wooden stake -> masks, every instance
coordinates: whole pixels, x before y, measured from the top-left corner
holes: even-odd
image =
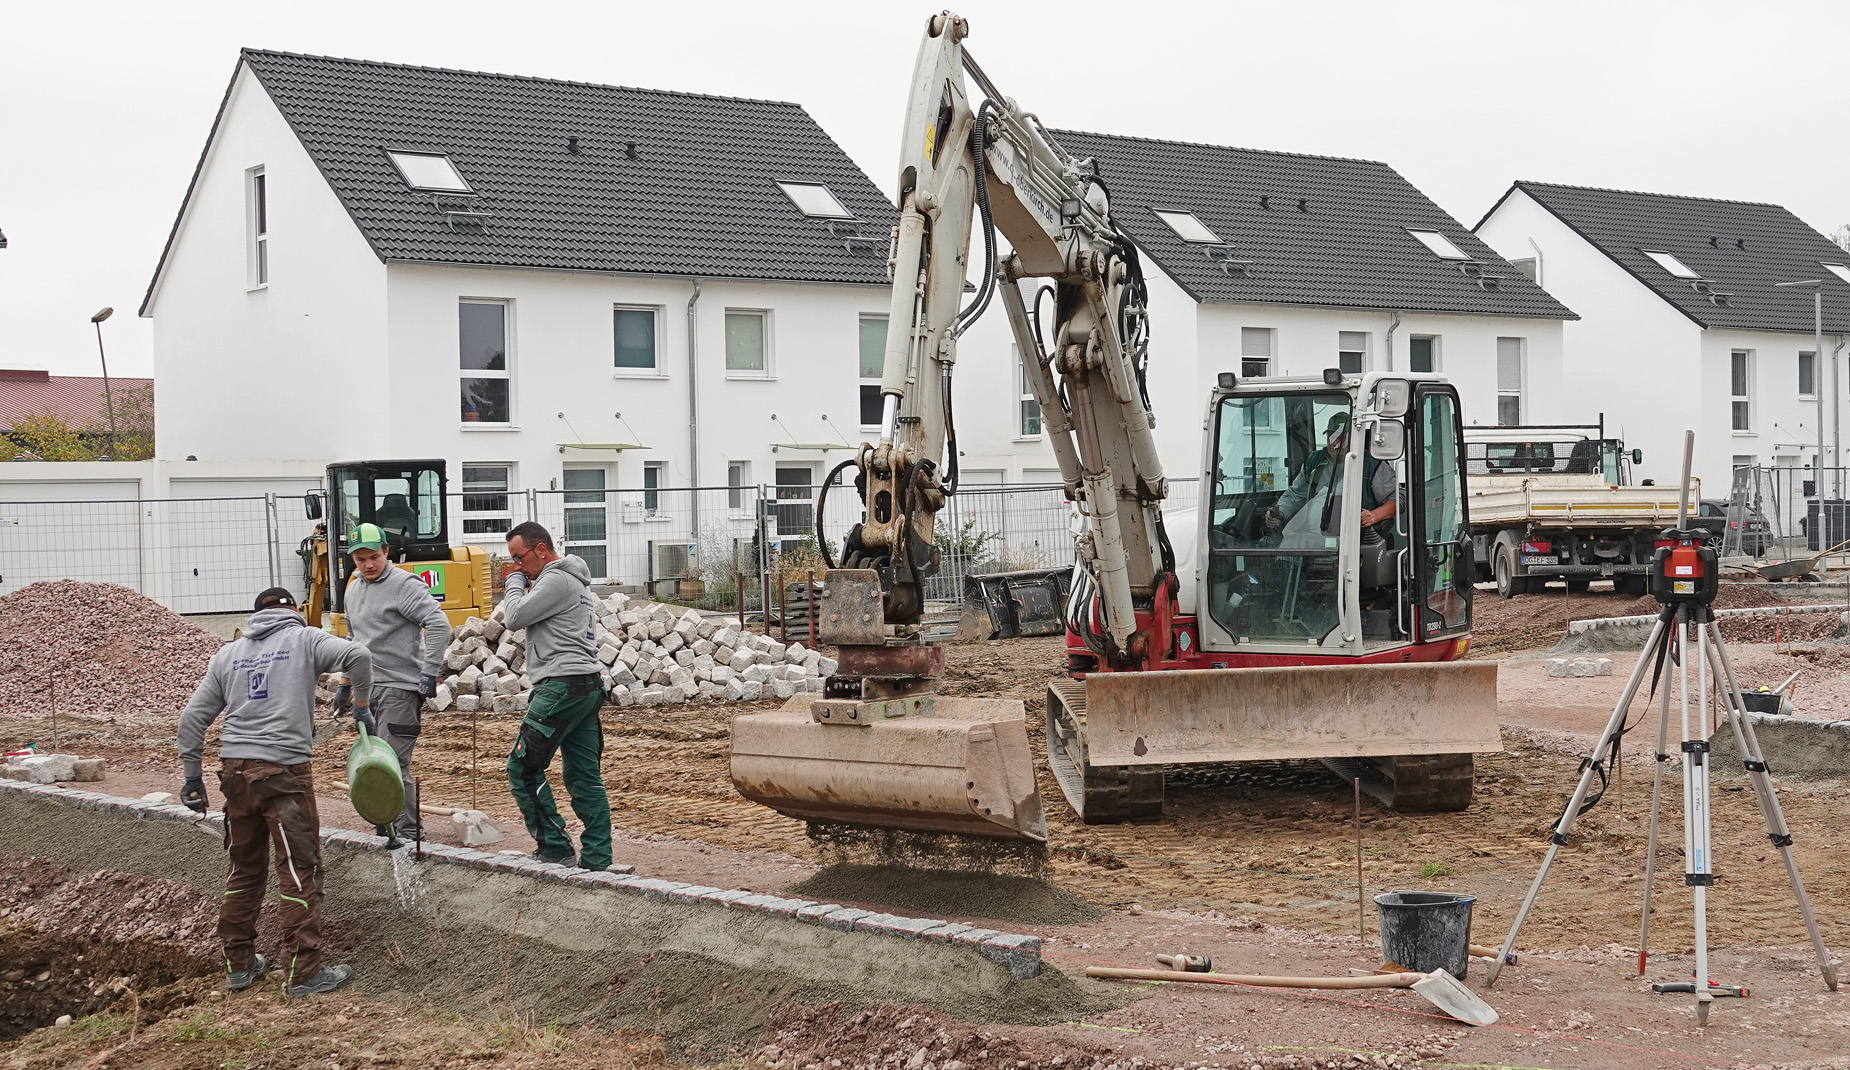
[[[1358,905],[1358,935],[1366,944],[1365,909],[1365,898],[1363,878],[1361,819],[1361,790],[1359,777],[1353,778],[1354,794],[1354,818],[1355,840],[1357,854],[1356,863],[1356,870]]]

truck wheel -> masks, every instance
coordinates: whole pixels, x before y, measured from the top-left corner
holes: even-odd
[[[1588,592],[1591,581],[1586,579],[1569,579],[1565,581],[1568,593],[1573,594],[1584,594]]]
[[[1527,584],[1513,575],[1515,568],[1511,553],[1507,551],[1497,556],[1495,564],[1495,580],[1497,592],[1503,599],[1509,599],[1520,593]]]

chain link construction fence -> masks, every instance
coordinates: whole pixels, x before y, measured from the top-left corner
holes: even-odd
[[[601,490],[517,490],[449,494],[450,543],[478,543],[499,555],[507,529],[529,519],[545,525],[563,552],[582,558],[598,582],[710,610],[761,615],[825,565],[817,543],[816,500],[823,498],[822,534],[835,549],[861,516],[861,503],[851,483],[827,488],[799,485]],[[280,585],[306,596],[303,546],[318,522],[309,519],[303,494],[255,497],[106,501],[0,501],[0,595],[45,580],[70,579],[125,585],[181,613],[244,612],[264,587]],[[961,601],[965,574],[1067,566],[1073,559],[1074,513],[1059,484],[968,484],[948,500],[936,523],[941,570],[926,585],[929,601]],[[1196,480],[1175,480],[1165,510],[1172,516],[1196,505]]]
[[[1707,499],[1698,519],[1724,556],[1745,556],[1780,561],[1831,551],[1845,552],[1850,542],[1850,468],[1735,467],[1727,500]]]

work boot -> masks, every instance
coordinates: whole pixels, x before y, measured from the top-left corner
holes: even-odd
[[[254,954],[249,965],[241,970],[228,970],[227,988],[231,991],[241,991],[250,987],[264,975],[266,965],[265,960],[260,954]]]
[[[577,866],[577,856],[570,852],[559,855],[549,855],[537,849],[529,856],[538,863],[555,863],[569,868]]]
[[[350,966],[342,964],[325,966],[314,976],[303,982],[286,986],[285,995],[290,998],[302,998],[312,995],[331,993],[351,982],[352,970]]]

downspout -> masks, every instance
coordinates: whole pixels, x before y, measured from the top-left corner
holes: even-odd
[[[1844,335],[1838,335],[1833,351],[1831,366],[1833,448],[1833,463],[1839,470],[1835,475],[1834,483],[1841,485],[1842,476],[1840,407],[1841,401],[1841,389],[1839,383],[1838,361],[1846,343]],[[1822,350],[1821,343],[1817,348]]]
[[[698,423],[697,328],[697,306],[703,291],[703,280],[696,278],[686,309],[687,323],[687,353],[689,408],[689,464],[690,484],[694,489],[700,486]],[[691,491],[693,501],[690,508],[691,534],[697,545],[700,532],[700,517],[698,489]]]
[[[1385,367],[1381,370],[1388,371],[1393,371],[1393,341],[1394,333],[1400,325],[1402,316],[1401,312],[1396,310],[1393,315],[1393,319],[1385,334],[1384,355]]]

